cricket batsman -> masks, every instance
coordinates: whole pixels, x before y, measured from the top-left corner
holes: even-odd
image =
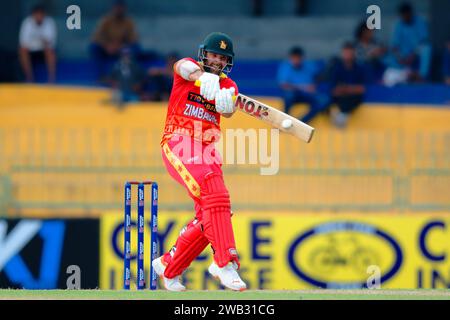
[[[232,69],[234,57],[233,44],[229,36],[218,31],[208,35],[200,46],[197,61],[191,58],[184,58],[175,63],[173,86],[169,101],[164,131],[161,143],[163,160],[170,175],[185,188],[194,202],[195,218],[183,228],[175,244],[170,250],[152,262],[155,272],[162,278],[166,289],[172,291],[184,291],[185,287],[181,282],[181,275],[196,257],[210,244],[214,254],[214,260],[208,269],[209,273],[220,280],[222,285],[232,290],[241,291],[247,288],[237,272],[240,266],[233,231],[231,219],[232,214],[229,194],[224,182],[221,157],[214,144],[220,137],[220,124],[221,116],[229,118],[235,113],[233,96],[238,94],[237,84],[227,76]]]

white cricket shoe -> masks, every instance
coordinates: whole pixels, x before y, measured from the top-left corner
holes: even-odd
[[[214,262],[209,266],[208,270],[211,275],[219,279],[222,285],[232,290],[238,291],[242,291],[246,290],[246,284],[242,280],[236,270],[237,270],[238,266],[235,262],[230,262],[220,269],[217,264]]]
[[[177,276],[171,279],[167,278],[164,276],[164,272],[166,268],[166,264],[162,261],[162,256],[158,258],[153,260],[152,263],[153,268],[158,275],[163,281],[164,285],[167,290],[172,291],[178,292],[186,290],[185,286],[181,284],[181,276]]]

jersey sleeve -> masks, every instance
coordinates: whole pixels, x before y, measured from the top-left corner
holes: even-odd
[[[174,77],[174,81],[177,82],[187,82],[189,81],[185,79],[178,74],[175,70],[176,63],[175,65],[174,63],[173,69]],[[183,60],[186,61],[190,61],[201,67],[198,62],[194,59],[190,57],[186,57],[179,60],[179,61]]]

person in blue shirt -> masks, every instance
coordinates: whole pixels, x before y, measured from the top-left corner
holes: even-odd
[[[426,80],[429,74],[431,59],[431,46],[429,43],[429,37],[427,23],[423,18],[415,14],[412,6],[408,3],[403,3],[399,8],[400,19],[395,25],[391,41],[391,56],[389,62],[389,67],[396,69],[407,69],[410,73],[410,80]]]
[[[304,53],[301,47],[293,47],[290,52],[288,60],[281,63],[278,70],[277,81],[283,93],[284,103],[284,110],[287,114],[295,103],[307,103],[309,106],[309,110],[307,114],[303,116],[300,120],[306,123],[310,121],[319,113],[327,109],[330,103],[330,98],[326,95],[318,92],[315,83],[315,79],[319,71],[316,65],[309,61],[304,61]]]
[[[334,66],[331,76],[331,81],[333,101],[337,106],[339,110],[332,110],[335,112],[331,112],[331,116],[333,124],[341,128],[346,126],[350,113],[353,111],[362,103],[365,91],[366,76],[363,66],[356,61],[355,46],[349,42],[343,45],[341,52],[341,57]]]

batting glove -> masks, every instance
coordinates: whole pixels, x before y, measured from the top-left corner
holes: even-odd
[[[235,104],[233,100],[233,97],[235,92],[235,88],[233,86],[232,88],[226,89],[220,89],[217,94],[215,98],[215,105],[216,111],[222,114],[225,113],[233,113],[235,108]]]
[[[200,88],[200,94],[207,100],[214,100],[215,97],[220,89],[219,80],[220,80],[219,76],[211,73],[204,72],[198,79],[201,83]]]

